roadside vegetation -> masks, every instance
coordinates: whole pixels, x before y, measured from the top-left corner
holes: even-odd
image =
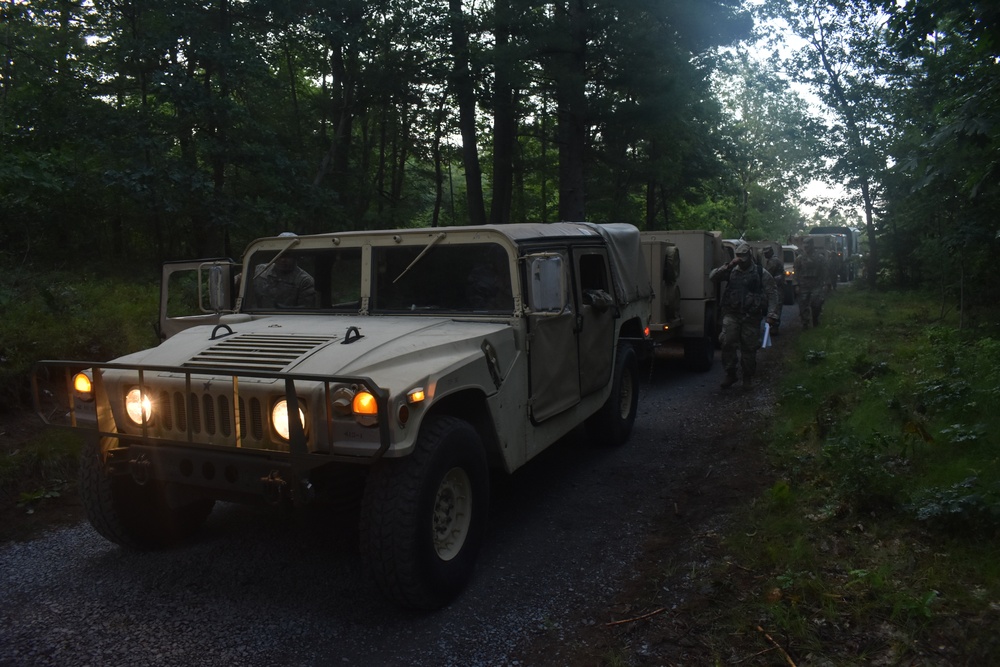
[[[995,557],[1000,528],[1000,409],[1000,313],[991,312],[975,327],[959,328],[960,313],[942,308],[940,297],[924,293],[842,290],[825,307],[823,326],[802,333],[789,363],[769,437],[769,452],[778,480],[734,525],[722,544],[725,555],[705,575],[718,606],[706,613],[711,636],[702,638],[723,665],[731,658],[735,637],[751,637],[768,648],[754,664],[989,664],[1000,645],[996,631],[1000,608],[1000,564]]]
[[[158,285],[151,281],[145,283],[70,273],[35,273],[23,270],[8,272],[0,281],[0,387],[0,416],[4,425],[0,439],[0,509],[24,514],[55,503],[75,488],[80,440],[69,431],[42,431],[37,416],[25,417],[30,401],[30,368],[38,359],[57,358],[103,361],[158,343],[152,324],[158,309]]]

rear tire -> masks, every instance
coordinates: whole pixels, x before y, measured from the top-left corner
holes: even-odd
[[[408,457],[382,460],[370,472],[362,503],[360,527],[360,552],[377,585],[388,598],[405,607],[431,611],[444,606],[462,591],[470,579],[485,534],[489,501],[489,471],[484,448],[476,430],[464,420],[448,416],[430,416],[423,425],[415,449]]]
[[[103,465],[110,439],[94,440],[84,445],[80,469],[80,495],[87,517],[96,531],[108,540],[128,549],[139,550],[152,550],[176,545],[187,540],[203,526],[214,505],[214,500],[199,499],[179,507],[168,506],[162,483],[152,480],[140,486],[129,475],[110,476]]]
[[[596,441],[613,446],[623,445],[628,439],[635,421],[640,387],[637,358],[635,350],[630,345],[621,345],[618,350],[613,377],[613,384],[611,393],[602,408],[587,420],[586,425]]]

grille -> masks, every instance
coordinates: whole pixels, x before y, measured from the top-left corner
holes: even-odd
[[[243,334],[225,338],[215,345],[198,354],[183,365],[188,368],[221,368],[239,370],[281,371],[309,353],[331,342],[335,338],[318,336],[280,336],[261,334]]]
[[[227,438],[235,434],[231,396],[190,393],[185,400],[184,392],[159,393],[157,414],[162,434],[182,438],[188,433],[189,426],[193,436],[212,436],[219,435]],[[258,398],[252,398],[248,401],[241,397],[239,401],[240,429],[241,436],[244,440],[264,444],[264,424],[262,404]]]

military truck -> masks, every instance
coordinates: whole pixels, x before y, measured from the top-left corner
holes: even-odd
[[[808,233],[816,235],[837,235],[841,237],[837,244],[837,251],[839,255],[836,265],[839,279],[844,282],[853,281],[857,274],[857,269],[861,262],[860,251],[860,230],[846,226],[820,226],[811,228]]]
[[[654,293],[651,322],[649,328],[650,338],[655,346],[664,347],[682,344],[685,363],[691,370],[703,372],[710,370],[714,362],[716,344],[721,326],[721,317],[719,311],[719,289],[708,277],[711,270],[727,261],[721,238],[717,233],[699,230],[676,230],[672,231],[641,232],[641,239],[645,263],[649,271],[649,281],[653,286]]]
[[[469,579],[486,530],[491,469],[512,473],[576,427],[609,446],[624,443],[632,431],[640,388],[636,347],[644,344],[652,296],[635,226],[559,223],[349,232],[264,238],[251,243],[239,265],[223,259],[167,264],[163,272],[159,345],[109,362],[41,361],[33,376],[37,410],[47,424],[81,430],[89,437],[81,460],[80,491],[90,523],[105,538],[131,550],[168,547],[189,538],[204,524],[216,501],[265,502],[293,507],[325,502],[342,508],[356,487],[361,557],[383,594],[405,607],[438,609],[459,594]]]
[[[792,243],[804,250],[806,239],[809,239],[813,244],[816,252],[822,253],[826,260],[828,274],[825,280],[830,289],[836,289],[838,280],[842,279],[845,264],[844,259],[844,253],[845,243],[844,236],[840,234],[810,233],[811,234],[791,237]]]

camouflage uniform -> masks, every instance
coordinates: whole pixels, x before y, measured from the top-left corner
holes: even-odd
[[[803,329],[807,329],[811,326],[818,326],[821,312],[828,287],[828,267],[823,251],[815,250],[813,239],[808,238],[804,239],[804,251],[795,258],[795,273],[798,285],[797,300]]]
[[[747,244],[740,244],[736,250],[736,257],[746,257],[747,264],[734,266],[728,263],[711,271],[709,278],[716,282],[728,281],[722,297],[722,310],[723,320],[721,337],[723,365],[726,375],[721,387],[727,388],[736,382],[737,367],[741,368],[744,386],[749,388],[756,370],[756,352],[761,344],[761,320],[765,313],[772,326],[777,320],[776,310],[778,298],[773,276],[753,261]]]
[[[316,306],[316,296],[314,279],[306,272],[288,259],[280,258],[269,265],[258,265],[255,270],[253,284],[253,305],[258,308],[308,308]]]

